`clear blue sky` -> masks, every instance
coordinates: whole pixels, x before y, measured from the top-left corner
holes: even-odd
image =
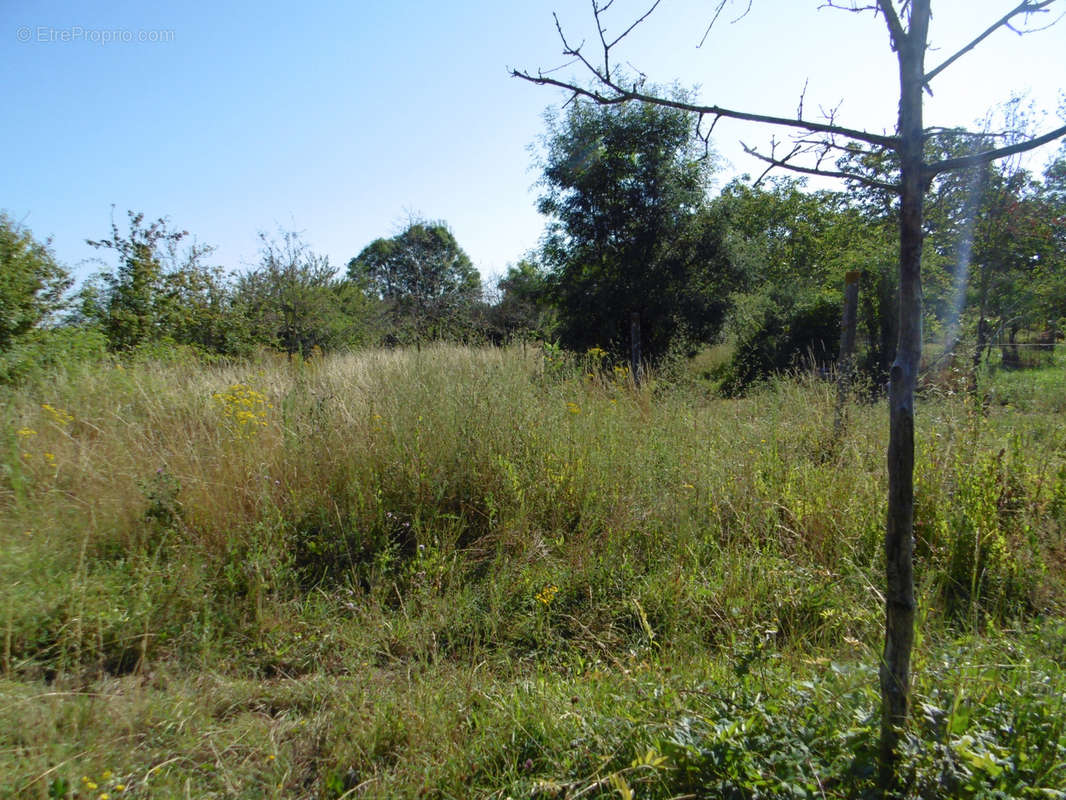
[[[241,2],[169,4],[0,0],[0,65],[8,95],[1,132],[0,207],[42,239],[51,236],[57,257],[81,277],[96,269],[84,261],[97,255],[83,240],[107,235],[112,204],[121,223],[128,208],[163,217],[217,248],[214,261],[234,270],[255,263],[258,231],[297,230],[339,269],[373,239],[397,232],[409,214],[447,221],[484,276],[501,272],[536,244],[544,223],[534,209],[537,176],[529,148],[543,131],[542,112],[562,95],[509,77],[507,67],[552,68],[563,63],[551,13],[556,10],[574,41],[592,40],[588,0],[455,0],[451,2]],[[792,115],[807,81],[806,111],[839,105],[838,122],[856,127],[892,129],[896,104],[894,64],[881,19],[818,7],[822,0],[755,0],[750,15],[734,25],[724,16],[702,49],[695,49],[709,18],[710,0],[668,0],[632,37],[622,55],[655,81],[699,85],[702,101],[773,114]],[[925,114],[929,124],[970,124],[1013,91],[1028,91],[1053,125],[1066,79],[1065,20],[1054,28],[1022,38],[1002,31],[937,80]],[[1012,0],[934,0],[932,65],[1017,3]],[[723,121],[716,130],[715,145],[727,161],[720,182],[736,172],[760,172],[759,165],[743,155],[736,141],[765,145],[771,133]],[[611,25],[642,10],[641,3],[617,0]]]

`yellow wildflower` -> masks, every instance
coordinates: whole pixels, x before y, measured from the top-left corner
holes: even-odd
[[[577,414],[581,413],[581,407],[576,403],[571,401],[567,401],[567,407],[568,411],[573,414]]]
[[[550,605],[559,590],[557,585],[552,584],[548,584],[539,592],[535,596],[536,600],[546,607]]]
[[[74,417],[68,412],[62,409],[53,406],[49,404],[42,404],[41,408],[48,413],[54,423],[61,427],[65,427],[73,421]]]

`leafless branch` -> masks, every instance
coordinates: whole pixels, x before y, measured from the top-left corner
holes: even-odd
[[[825,0],[819,7],[819,9],[828,8],[857,13],[867,11],[873,11],[879,14],[880,8],[874,3],[861,5],[855,0],[850,0],[849,5],[847,6],[838,5],[836,0]]]
[[[600,9],[597,4],[597,0],[591,0],[593,15],[596,25],[597,31],[603,51],[603,58],[604,64],[603,69],[603,73],[609,80],[610,74],[610,45],[606,42],[603,25],[600,16]],[[610,2],[604,8],[609,7]]]
[[[972,50],[987,37],[1001,27],[1006,27],[1020,34],[1025,32],[1015,29],[1009,24],[1011,19],[1020,14],[1027,14],[1040,13],[1048,6],[1057,0],[1040,0],[1036,3],[1032,0],[1024,0],[1020,4],[991,25],[984,31],[924,76],[924,82],[928,84],[940,73],[966,53]]]
[[[1066,124],[1041,136],[1008,146],[985,151],[966,156],[951,159],[947,159],[925,165],[923,171],[928,180],[938,174],[952,170],[963,169],[988,163],[1012,155],[1033,149],[1066,136]]]
[[[603,75],[610,80],[610,51],[624,39],[639,25],[651,15],[660,4],[661,0],[655,0],[645,13],[632,22],[630,26],[611,42],[606,41],[606,31],[601,16],[613,4],[614,0],[610,0],[601,6],[597,0],[592,0],[592,10],[597,29],[598,36],[603,50]],[[558,19],[556,19],[558,29]]]
[[[612,94],[608,94],[571,82],[555,79],[543,73],[533,74],[512,68],[511,75],[535,84],[555,86],[603,105],[614,105],[635,101],[672,108],[693,113],[775,125],[813,132],[834,134],[891,149],[898,149],[899,139],[895,136],[881,135],[827,123],[744,112],[713,105],[707,106],[650,95],[633,88],[625,88],[613,80],[606,79],[576,51],[569,50],[564,54],[576,56]]]
[[[645,13],[637,19],[619,36],[606,46],[611,49],[619,43],[640,24],[651,15],[662,0],[656,0]]]
[[[793,163],[789,160],[803,152],[802,148],[795,147],[785,156],[781,158],[771,155],[764,154],[742,142],[740,143],[746,153],[768,164],[768,168],[764,171],[756,181],[757,185],[773,168],[780,168],[799,173],[808,175],[840,179],[854,180],[869,186],[899,193],[899,185],[873,179],[856,173],[849,173],[836,170],[828,170],[815,167],[807,167]]]
[[[1028,27],[1023,30],[1015,27],[1013,24],[1008,23],[1006,27],[1013,32],[1019,35],[1023,35],[1047,30],[1055,25],[1066,16],[1066,12],[1064,12],[1043,26]]]
[[[898,15],[892,5],[890,0],[876,0],[864,3],[859,0],[849,0],[847,5],[840,4],[840,0],[825,0],[818,8],[827,8],[841,10],[854,13],[873,11],[875,15],[884,14],[891,38],[891,44],[893,51],[897,51],[906,37],[906,33],[903,28]],[[902,8],[906,9],[907,3],[904,3]]]
[[[926,141],[940,137],[984,139],[1001,139],[1012,135],[1008,132],[973,132],[958,128],[950,128],[939,126],[933,126],[926,128],[922,138]]]
[[[711,21],[707,27],[696,49],[702,48],[714,25],[725,7],[730,0],[720,0],[712,17]],[[752,0],[748,0],[745,10],[739,15],[735,19],[731,20],[731,24],[738,22],[750,12],[752,5]]]

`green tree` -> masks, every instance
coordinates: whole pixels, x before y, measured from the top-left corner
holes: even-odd
[[[1045,168],[1039,196],[1045,212],[1049,238],[1051,242],[1050,257],[1035,269],[1034,279],[1037,285],[1037,312],[1040,318],[1049,322],[1058,331],[1066,330],[1066,146]]]
[[[378,238],[348,262],[348,275],[351,281],[362,286],[386,304],[395,337],[402,341],[461,337],[471,329],[473,309],[481,294],[480,275],[444,221],[412,220],[402,232],[390,238]]]
[[[128,211],[129,233],[123,233],[113,219],[109,238],[87,241],[91,246],[116,253],[118,264],[114,271],[106,270],[96,275],[82,287],[74,320],[96,325],[103,331],[111,351],[127,351],[150,344],[174,344],[190,346],[204,353],[230,355],[241,353],[248,345],[247,329],[235,305],[232,285],[221,267],[206,264],[214,248],[195,242],[180,248],[189,235],[187,231],[172,231],[164,217],[147,224],[144,213]]]
[[[674,109],[638,104],[603,106],[575,99],[561,116],[549,114],[544,145],[542,193],[537,208],[550,219],[542,254],[554,277],[561,343],[577,350],[599,345],[620,352],[628,345],[633,314],[640,321],[641,351],[653,360],[665,354],[677,338],[707,340],[717,333],[724,315],[729,277],[724,274],[720,230],[705,209],[714,159],[696,137],[688,115]]]
[[[37,242],[29,231],[20,226],[4,213],[0,212],[0,352],[7,351],[17,339],[37,327],[61,307],[63,294],[72,284],[67,272],[57,263],[48,243]]]
[[[178,258],[177,244],[189,235],[187,231],[170,231],[165,217],[146,224],[143,212],[128,211],[129,233],[123,235],[113,218],[110,237],[86,242],[92,247],[114,251],[119,263],[114,273],[106,270],[93,278],[82,293],[82,310],[85,317],[101,325],[112,350],[128,350],[150,341],[158,341],[167,337],[169,317],[172,311],[171,294],[168,289],[168,269]],[[189,260],[196,263],[202,252],[196,252]]]
[[[500,298],[492,308],[492,325],[500,340],[504,341],[516,338],[551,338],[556,325],[556,314],[552,299],[552,282],[550,274],[533,258],[525,258],[508,268],[507,273],[496,283]]]
[[[876,209],[856,200],[853,192],[807,191],[804,179],[775,178],[754,186],[741,179],[731,182],[712,203],[712,212],[720,218],[725,230],[725,247],[737,278],[726,330],[736,344],[725,388],[736,392],[769,374],[811,363],[823,367],[837,359],[843,278],[851,270],[863,274],[859,323],[868,343],[857,364],[877,383],[883,381],[895,345],[890,334],[895,328],[892,237]]]
[[[1042,298],[1053,288],[1046,279],[1055,274],[1062,260],[1055,239],[1057,213],[1052,198],[1034,175],[1024,168],[1018,154],[1001,161],[942,176],[935,182],[927,204],[927,270],[937,288],[940,273],[954,284],[953,292],[934,292],[926,307],[936,308],[947,329],[947,346],[952,349],[962,333],[974,339],[971,389],[976,388],[976,367],[996,339],[1001,342],[1004,364],[1018,366],[1022,361],[1015,339],[1022,329],[1042,329],[1056,318]],[[1022,141],[1031,127],[1028,114],[1017,97],[997,109],[999,134],[976,135],[960,132],[956,139],[944,139],[942,157],[962,156],[993,145],[996,140]]]
[[[297,354],[307,358],[315,347],[325,350],[349,343],[353,329],[358,321],[347,315],[359,304],[353,295],[358,289],[339,280],[327,257],[314,253],[296,232],[282,232],[278,240],[261,233],[260,263],[255,269],[239,277],[236,289],[237,299],[250,323],[255,340],[284,351],[291,357]]]

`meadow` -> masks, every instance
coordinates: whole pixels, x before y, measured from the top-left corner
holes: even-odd
[[[873,793],[879,716],[876,670],[881,646],[887,411],[860,388],[848,403],[844,433],[833,436],[835,385],[806,376],[777,380],[740,398],[721,399],[691,367],[652,377],[639,388],[599,350],[576,358],[552,349],[436,347],[210,366],[183,359],[69,367],[1,395],[5,448],[0,460],[0,796],[22,798],[272,797],[843,798]],[[1066,371],[1060,366],[983,376],[983,398],[975,403],[949,368],[922,389],[917,424],[916,572],[920,601],[913,720],[903,761],[913,797],[1066,798],[1066,540]]]

